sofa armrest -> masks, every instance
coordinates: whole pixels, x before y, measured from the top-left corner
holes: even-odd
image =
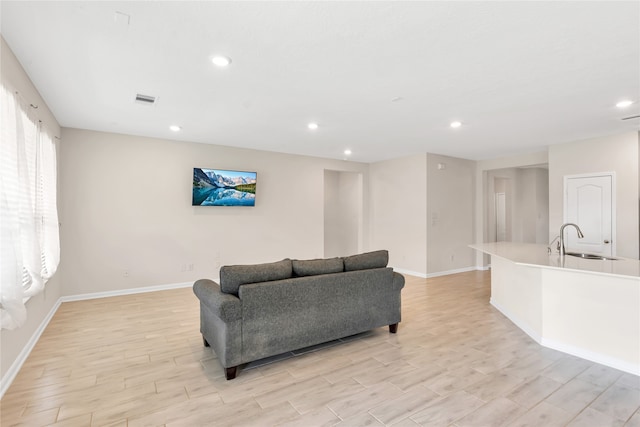
[[[200,279],[194,283],[193,288],[194,293],[207,308],[224,322],[229,322],[241,319],[242,313],[242,304],[239,298],[234,295],[222,293],[218,284],[212,280],[206,279]]]
[[[405,280],[404,276],[394,271],[393,276],[393,285],[396,289],[400,290],[404,287],[405,281]]]

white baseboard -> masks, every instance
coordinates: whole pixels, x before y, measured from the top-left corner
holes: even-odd
[[[524,322],[516,316],[513,315],[507,310],[498,303],[492,298],[490,300],[490,304],[499,311],[513,323],[524,332],[538,343],[542,345],[542,339],[541,335],[532,329],[528,324]]]
[[[583,348],[570,345],[546,338],[542,337],[534,331],[525,323],[521,321],[516,317],[511,314],[492,299],[490,303],[511,321],[539,344],[545,347],[575,356],[587,360],[607,366],[636,375],[640,375],[640,364],[634,364],[615,358],[588,350]]]
[[[134,294],[166,290],[189,287],[193,285],[193,282],[180,283],[152,286],[103,292],[65,296],[59,298],[28,341],[5,374],[0,380],[0,398],[1,400],[12,383],[42,334],[62,303],[67,302],[93,299]]]
[[[399,273],[422,278],[427,278],[427,275],[424,273],[412,271],[404,269],[398,268],[393,267],[394,271]]]
[[[159,291],[166,290],[189,287],[193,285],[193,282],[185,282],[183,283],[169,284],[135,288],[111,291],[74,295],[61,297],[62,302],[66,302],[86,300],[111,297]]]
[[[0,381],[0,399],[2,399],[5,393],[14,380],[30,353],[37,343],[39,339],[61,304],[61,300],[59,298],[30,338]]]
[[[634,364],[609,356],[587,350],[582,348],[569,345],[553,340],[543,338],[541,344],[546,347],[556,350],[594,362],[636,375],[640,376],[640,364]]]
[[[479,270],[487,270],[490,268],[480,268],[473,266],[458,269],[450,270],[440,272],[430,273],[417,272],[404,269],[400,268],[393,267],[394,271],[400,273],[422,278],[433,278],[448,275]]]
[[[425,278],[433,278],[448,275],[467,272],[474,271],[478,270],[477,269],[474,265],[474,267],[467,267],[463,268],[444,271],[432,273],[428,273]]]

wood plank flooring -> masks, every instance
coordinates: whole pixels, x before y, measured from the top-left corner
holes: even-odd
[[[1,402],[1,426],[385,426],[591,426],[596,427],[617,426],[640,427],[640,377],[632,375],[539,346],[490,305],[490,275],[486,272],[471,272],[430,279],[408,277],[402,296],[403,316],[397,335],[389,334],[385,327],[300,354],[284,356],[275,362],[244,367],[235,380],[225,381],[223,371],[211,349],[203,347],[199,329],[199,305],[190,288],[67,303],[61,306]]]

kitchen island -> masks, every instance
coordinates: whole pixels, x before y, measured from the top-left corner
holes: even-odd
[[[548,254],[547,245],[504,242],[469,245],[474,249],[491,255],[491,304],[541,345],[622,370],[640,376],[640,261],[631,259],[603,260],[584,259],[567,255],[561,257],[558,253]]]

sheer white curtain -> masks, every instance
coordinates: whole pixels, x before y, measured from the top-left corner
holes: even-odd
[[[1,112],[0,119],[1,139],[0,176],[0,326],[4,329],[14,329],[22,325],[26,318],[25,302],[27,298],[41,292],[46,282],[56,271],[59,261],[60,250],[56,196],[56,151],[54,139],[41,124],[28,105],[24,104],[16,93],[2,85],[0,89]]]

